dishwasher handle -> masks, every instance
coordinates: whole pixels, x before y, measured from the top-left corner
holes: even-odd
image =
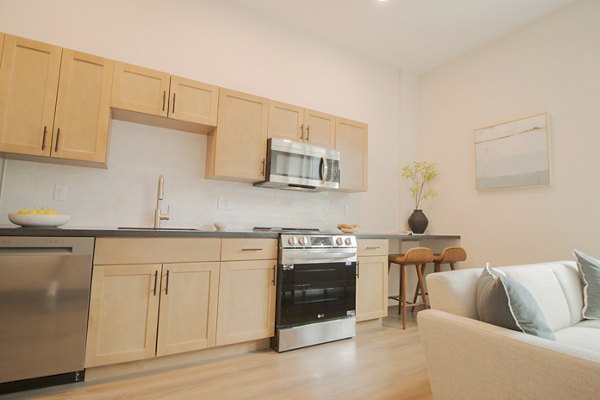
[[[0,255],[27,255],[60,254],[64,254],[73,255],[73,247],[0,247]]]

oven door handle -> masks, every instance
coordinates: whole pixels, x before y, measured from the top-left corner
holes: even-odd
[[[282,264],[310,264],[323,263],[346,262],[356,262],[356,252],[345,252],[333,253],[329,253],[311,254],[295,254],[293,255],[287,254],[282,257]]]

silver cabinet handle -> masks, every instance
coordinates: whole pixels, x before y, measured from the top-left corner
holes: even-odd
[[[175,105],[176,97],[176,93],[173,93],[173,98],[172,113],[175,113]]]
[[[242,251],[261,251],[264,249],[260,248],[242,248]]]
[[[357,260],[356,267],[356,278],[359,279],[360,277],[360,264]]]
[[[366,250],[373,250],[381,248],[380,246],[369,246],[364,249]]]
[[[301,124],[301,128],[300,126],[301,132],[301,140],[304,141],[304,124]]]
[[[307,130],[306,141],[310,141],[310,127],[311,126],[307,125],[306,130]]]
[[[276,283],[276,266],[273,266],[272,270],[273,272],[273,276],[272,283],[274,287]]]
[[[165,111],[166,95],[166,91],[163,91],[163,96],[162,107],[162,111]]]
[[[155,270],[154,278],[153,295],[156,296],[157,292],[157,286],[158,274],[158,270]]]
[[[46,146],[47,127],[45,126],[44,125],[43,134],[43,138],[41,150],[45,150]]]
[[[166,280],[165,295],[168,295],[169,282],[169,278],[170,272],[168,269],[166,275]]]
[[[57,134],[55,146],[54,152],[58,152],[59,145],[60,133],[60,128],[57,129]]]
[[[265,158],[263,158],[261,162],[261,176],[265,176]]]

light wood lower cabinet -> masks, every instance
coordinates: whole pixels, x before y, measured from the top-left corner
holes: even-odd
[[[94,266],[86,356],[86,367],[90,367],[143,359],[201,349],[214,346],[215,342],[219,263],[203,263]]]
[[[93,272],[85,366],[90,367],[154,357],[155,353],[159,303],[159,275],[162,267],[158,264],[146,265],[95,265]]]
[[[221,263],[218,309],[217,332],[217,345],[222,345],[273,337],[275,324],[276,266],[276,260],[256,260],[254,261],[233,261]]]
[[[358,261],[356,301],[356,317],[357,321],[362,321],[380,318],[387,316],[388,262],[388,241],[384,239],[364,239],[358,241]]]
[[[162,271],[160,305],[157,348],[156,355],[160,356],[207,348],[215,345],[215,340],[219,278],[219,263],[164,264]]]

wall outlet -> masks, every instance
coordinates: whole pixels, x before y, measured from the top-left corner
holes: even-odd
[[[221,210],[230,210],[231,208],[231,200],[227,198],[221,197],[219,197],[218,200],[217,204],[217,208]]]
[[[54,190],[53,199],[57,201],[66,201],[67,199],[67,187],[68,186],[64,185],[55,184],[54,186]]]

